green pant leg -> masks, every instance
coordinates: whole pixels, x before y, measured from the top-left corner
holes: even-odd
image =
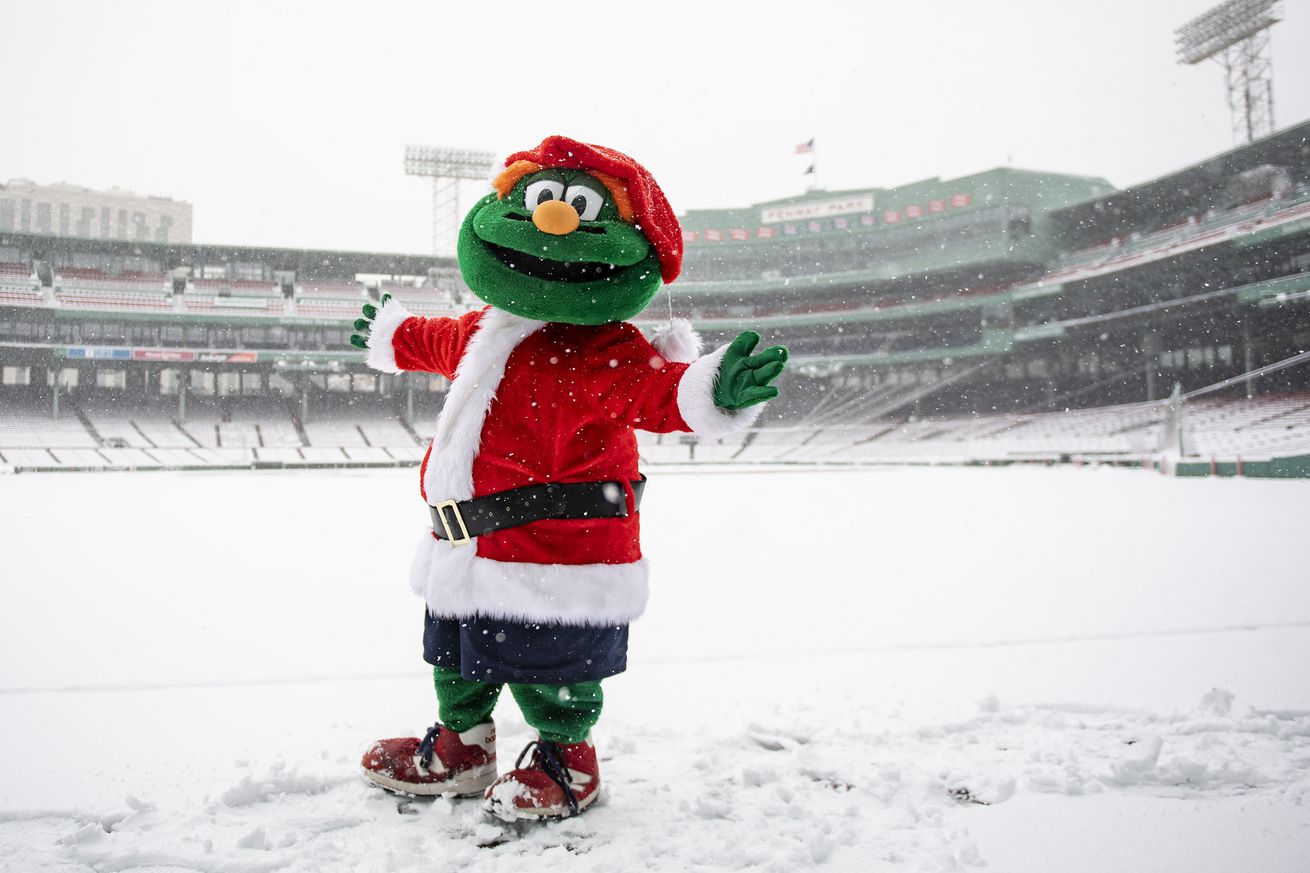
[[[441,723],[452,730],[461,733],[490,720],[502,686],[498,683],[479,682],[465,679],[457,669],[435,666],[433,670],[435,690],[439,706],[439,716]]]
[[[586,739],[599,718],[603,703],[603,693],[599,680],[561,685],[510,684],[510,689],[528,724],[537,730],[543,740],[559,743],[576,743]]]

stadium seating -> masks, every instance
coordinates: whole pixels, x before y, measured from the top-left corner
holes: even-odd
[[[220,435],[231,433],[231,438],[223,437],[221,445],[226,446],[235,446],[277,448],[299,448],[303,443],[284,401],[273,398],[243,398],[241,402],[232,404],[229,411],[229,420],[219,424]]]
[[[219,312],[236,316],[254,316],[258,317],[279,316],[285,315],[293,304],[278,297],[261,297],[253,296],[223,297],[188,292],[182,299],[182,308],[184,312],[200,314],[214,314]]]
[[[152,448],[155,444],[132,420],[141,417],[145,410],[130,410],[120,403],[100,402],[81,404],[82,412],[103,442],[122,448]]]
[[[173,310],[173,303],[171,295],[167,293],[149,293],[133,291],[103,289],[88,289],[75,287],[64,290],[56,290],[55,299],[59,305],[66,307],[92,309],[137,310]]]
[[[1079,280],[1223,242],[1243,234],[1274,227],[1310,216],[1310,187],[1300,187],[1277,198],[1269,198],[1222,211],[1213,211],[1192,221],[1174,225],[1127,240],[1115,240],[1065,255],[1040,281],[1047,284]]]
[[[294,310],[296,315],[301,317],[322,318],[332,319],[347,322],[359,317],[363,299],[350,300],[342,299],[310,298],[306,297],[295,301]]]
[[[301,465],[417,464],[427,448],[404,424],[380,408],[322,410],[303,426],[310,443],[304,444],[284,400],[246,397],[192,399],[185,424],[175,425],[169,407],[99,401],[67,406],[59,419],[52,418],[48,408],[29,402],[7,403],[0,412],[0,464],[40,468],[188,468],[262,464]],[[905,463],[925,464],[1071,460],[1133,462],[1154,459],[1167,451],[1163,443],[1168,404],[1157,402],[1059,412],[1005,414],[917,420],[873,420],[862,423],[796,422],[721,439],[703,439],[685,434],[639,434],[639,453],[645,464],[726,463],[838,464]],[[1186,456],[1206,460],[1256,460],[1310,453],[1310,393],[1252,398],[1208,398],[1186,403],[1184,415]],[[430,433],[432,416],[423,416],[416,430]]]
[[[0,449],[11,448],[49,449],[56,448],[96,448],[99,444],[73,412],[65,409],[58,418],[52,417],[50,406],[7,400],[0,414]]]
[[[323,447],[341,448],[350,447],[364,447],[368,444],[359,426],[360,422],[357,418],[344,416],[338,417],[330,415],[317,416],[303,424],[308,440],[308,445],[316,449]]]
[[[66,307],[94,309],[147,310],[169,310],[173,309],[172,290],[168,278],[162,274],[133,273],[110,276],[98,270],[73,268],[62,268],[54,275],[54,299],[60,305]]]
[[[261,281],[218,279],[192,279],[189,283],[188,292],[217,296],[248,297],[274,297],[281,298],[283,294],[281,287],[276,283],[269,281]]]
[[[45,298],[31,269],[26,264],[14,262],[0,262],[0,305],[44,305]]]
[[[1139,460],[1156,458],[1168,450],[1163,444],[1167,405],[1159,402],[1052,413],[1015,414],[906,421],[874,421],[861,424],[800,424],[759,430],[743,440],[700,441],[677,435],[639,435],[640,454],[647,463],[681,463],[707,461],[774,463],[962,463],[1057,460]],[[1310,453],[1310,394],[1284,397],[1205,399],[1186,403],[1184,417],[1185,446],[1189,457],[1256,460]]]
[[[14,281],[8,278],[0,278],[0,305],[42,306],[48,304],[45,295],[37,285],[33,282]]]

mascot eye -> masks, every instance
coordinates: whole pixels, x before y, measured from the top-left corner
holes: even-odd
[[[564,185],[561,181],[553,180],[538,180],[528,185],[525,190],[525,205],[528,210],[533,211],[544,202],[563,198],[564,190]]]
[[[577,211],[581,220],[590,221],[597,219],[604,201],[604,195],[590,186],[579,184],[574,184],[569,186],[563,198],[568,203]]]

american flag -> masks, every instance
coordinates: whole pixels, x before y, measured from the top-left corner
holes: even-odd
[[[814,139],[812,138],[804,143],[797,144],[795,147],[795,154],[809,154],[813,152],[814,143]]]
[[[721,231],[714,229],[708,229],[704,231],[704,236],[707,241],[722,241],[722,235]]]
[[[776,234],[775,228],[766,226],[762,226],[757,229],[756,234],[757,238],[774,238]]]
[[[729,231],[730,239],[737,241],[743,241],[749,239],[749,231],[742,228],[734,228]]]

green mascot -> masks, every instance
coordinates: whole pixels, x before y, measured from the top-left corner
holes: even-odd
[[[752,426],[786,362],[787,349],[777,346],[754,352],[760,337],[749,331],[709,354],[699,355],[699,340],[684,321],[648,340],[629,322],[681,268],[682,234],[675,215],[653,177],[636,161],[611,149],[552,135],[534,149],[510,155],[492,187],[463,220],[457,255],[465,284],[489,306],[457,318],[417,318],[388,296],[365,308],[352,339],[377,371],[436,373],[452,380],[419,478],[431,521],[412,564],[411,585],[425,599],[424,659],[433,666],[439,721],[423,736],[380,740],[364,753],[363,774],[373,784],[406,795],[482,795],[488,811],[506,820],[575,816],[595,801],[602,785],[591,732],[603,708],[601,680],[625,670],[629,623],[642,613],[648,597],[648,567],[640,549],[639,508],[646,480],[639,474],[635,429],[719,437]],[[506,684],[537,737],[504,775],[498,772],[492,712]]]

